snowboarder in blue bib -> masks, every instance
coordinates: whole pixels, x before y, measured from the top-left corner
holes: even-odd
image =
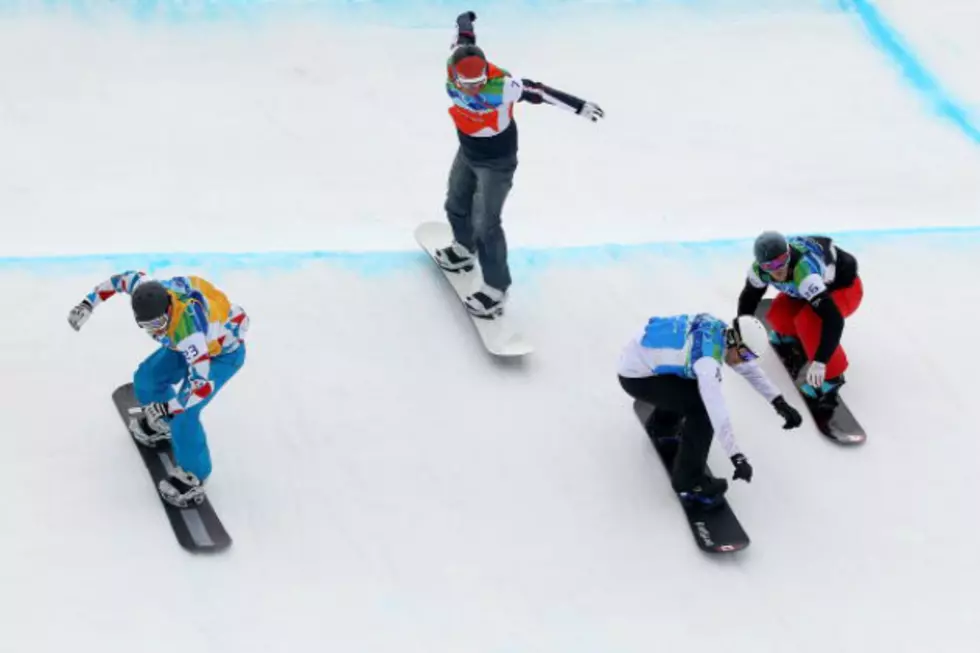
[[[723,364],[727,363],[756,389],[785,421],[784,429],[798,428],[803,422],[799,412],[788,403],[757,363],[770,346],[766,327],[754,316],[739,316],[730,327],[723,321],[707,313],[651,317],[642,332],[628,343],[620,357],[619,382],[627,394],[656,407],[646,429],[657,447],[677,447],[672,474],[672,486],[683,501],[699,503],[709,507],[720,504],[728,487],[727,479],[709,476],[705,467],[713,436],[717,434],[735,468],[733,480],[751,481],[754,470],[736,442],[721,388]]]

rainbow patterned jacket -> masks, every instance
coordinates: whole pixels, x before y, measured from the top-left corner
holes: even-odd
[[[169,324],[164,334],[151,336],[164,347],[183,353],[188,365],[188,374],[177,395],[169,403],[170,414],[175,415],[192,407],[209,396],[214,390],[210,361],[214,357],[233,352],[242,345],[249,326],[249,318],[242,308],[231,303],[225,294],[203,278],[190,275],[158,281],[165,286],[173,299]],[[151,279],[142,271],[126,271],[114,275],[96,287],[85,299],[94,307],[120,293],[130,294],[145,280]]]

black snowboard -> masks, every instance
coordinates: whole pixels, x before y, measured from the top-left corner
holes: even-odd
[[[168,503],[160,497],[176,538],[180,545],[189,551],[199,553],[218,552],[228,548],[232,541],[215,512],[208,497],[200,504],[192,504],[186,508],[179,508]],[[168,477],[167,470],[175,465],[170,444],[166,442],[159,443],[153,447],[146,447],[137,442],[130,433],[130,438],[137,448],[152,479],[153,491],[159,496],[157,488],[160,481]],[[128,425],[131,416],[128,410],[140,406],[135,397],[132,383],[128,383],[116,389],[111,396],[129,434]]]
[[[711,553],[726,553],[744,550],[750,543],[750,539],[735,515],[726,498],[721,505],[706,509],[680,501],[685,513],[695,540],[701,550]],[[641,424],[645,426],[653,412],[654,406],[639,400],[634,400],[634,410]],[[650,438],[669,475],[673,466],[674,455],[666,449],[656,445]]]
[[[777,356],[789,374],[820,432],[831,440],[842,445],[854,445],[863,444],[866,440],[866,433],[847,405],[839,396],[836,407],[832,410],[821,408],[815,400],[799,390],[805,381],[802,376],[803,369],[788,361],[774,348]],[[771,332],[771,328],[765,317],[772,303],[771,298],[763,299],[756,311],[756,315]]]

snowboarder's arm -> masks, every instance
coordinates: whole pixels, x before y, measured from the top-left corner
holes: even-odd
[[[604,112],[599,106],[592,102],[584,100],[567,93],[533,80],[521,78],[522,91],[519,100],[533,104],[539,104],[546,103],[569,111],[595,122],[600,118],[604,117]]]
[[[740,375],[761,395],[765,398],[768,403],[772,403],[780,394],[780,392],[767,376],[759,364],[754,360],[752,361],[742,362],[732,368]]]
[[[706,356],[699,358],[692,367],[696,375],[700,393],[715,435],[723,445],[729,458],[740,452],[736,443],[730,419],[724,399],[721,384],[722,380],[720,363],[712,357]]]
[[[212,375],[211,359],[205,334],[200,331],[195,331],[178,342],[177,349],[186,359],[188,366],[186,382],[177,396],[170,400],[168,407],[170,415],[175,415],[185,411],[207,398],[214,391],[214,382]]]
[[[844,319],[839,309],[826,290],[819,295],[815,296],[810,302],[814,310],[821,319],[821,330],[820,341],[814,355],[814,361],[826,364],[839,345],[844,326]]]
[[[459,15],[456,20],[456,37],[451,47],[455,48],[462,45],[475,44],[476,40],[475,31],[473,26],[473,22],[476,18],[476,14],[470,10]]]
[[[130,270],[116,274],[98,285],[82,300],[93,308],[119,293],[123,293],[130,294],[146,275],[140,271],[134,271]]]
[[[820,275],[816,273],[812,273],[803,278],[798,284],[799,291],[802,297],[808,301],[821,320],[821,331],[820,340],[814,356],[814,361],[826,364],[839,344],[844,326],[844,320],[836,304],[830,296],[828,288]]]
[[[768,288],[768,284],[760,278],[752,266],[747,274],[746,279],[738,300],[738,304],[737,315],[754,315]]]

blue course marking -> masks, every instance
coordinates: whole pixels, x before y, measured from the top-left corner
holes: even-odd
[[[248,252],[173,252],[115,253],[21,257],[0,257],[0,272],[21,271],[43,274],[79,273],[110,268],[115,271],[139,269],[149,272],[168,268],[201,269],[224,272],[245,271],[295,271],[312,264],[332,264],[367,277],[382,276],[429,264],[426,256],[420,249],[407,250],[350,252],[342,251]],[[581,246],[530,248],[513,247],[509,254],[511,265],[516,270],[527,272],[555,265],[585,266],[614,264],[635,256],[659,255],[696,257],[706,252],[743,254],[751,252],[752,237],[697,241],[665,241],[629,244],[610,243]],[[980,225],[959,227],[917,227],[901,229],[863,230],[821,233],[846,242],[848,247],[880,243],[898,239],[915,243],[941,237],[943,248],[974,246],[980,242]]]
[[[847,12],[853,12],[859,17],[875,45],[897,64],[908,81],[932,106],[939,115],[951,122],[974,143],[980,145],[980,130],[967,109],[944,88],[933,74],[928,71],[904,40],[899,32],[890,25],[870,0],[840,0],[841,8]]]

